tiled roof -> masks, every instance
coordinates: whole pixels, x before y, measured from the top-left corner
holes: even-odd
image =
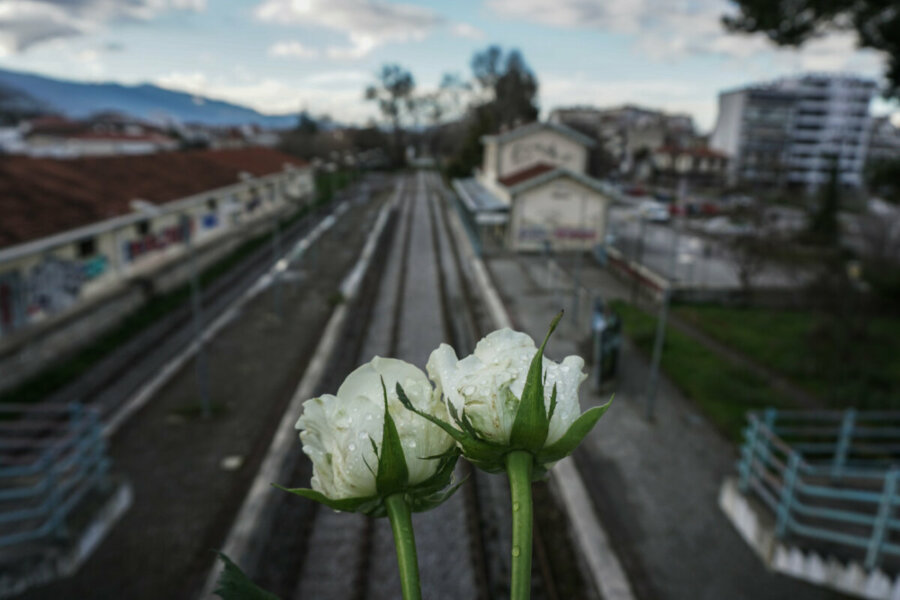
[[[537,176],[553,170],[558,167],[544,163],[539,163],[530,167],[521,170],[506,176],[499,179],[499,182],[506,187],[511,187]]]
[[[305,162],[272,149],[255,147],[246,149],[173,152],[137,156],[89,157],[63,160],[12,156],[0,156],[0,247],[15,245],[132,212],[129,203],[134,199],[163,203],[240,182],[238,173],[245,172],[260,176],[282,171],[285,163],[303,167]]]
[[[563,124],[557,123],[534,121],[511,130],[494,135],[481,136],[482,143],[489,141],[496,141],[500,143],[506,143],[531,134],[541,130],[549,129],[567,137],[588,148],[592,148],[596,145],[596,141],[574,129]]]

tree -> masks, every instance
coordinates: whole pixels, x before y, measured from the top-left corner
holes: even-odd
[[[734,216],[745,225],[743,230],[731,236],[726,244],[730,256],[744,296],[748,299],[755,279],[772,260],[772,247],[779,242],[772,231],[767,225],[765,205],[761,203],[755,203],[739,210]]]
[[[394,135],[394,156],[398,164],[402,164],[403,156],[401,118],[404,111],[409,112],[412,107],[412,97],[415,87],[415,81],[411,73],[399,65],[395,64],[385,64],[377,75],[377,83],[368,87],[365,93],[365,99],[376,102],[383,115],[391,122]]]
[[[483,135],[495,133],[504,127],[512,127],[535,120],[539,112],[535,101],[538,89],[538,81],[520,52],[514,49],[505,54],[499,46],[493,45],[472,56],[471,65],[477,100],[470,108],[466,117],[467,129],[453,158],[448,165],[448,174],[455,176],[466,176],[482,159],[483,149],[480,140]]]
[[[865,171],[866,183],[871,191],[882,196],[884,200],[891,202],[895,204],[900,204],[900,159],[895,159],[891,160],[879,160],[867,165]]]
[[[900,13],[896,0],[731,0],[738,7],[738,14],[723,17],[723,23],[729,31],[745,33],[762,33],[778,45],[799,47],[807,41],[832,31],[856,31],[859,46],[883,52],[887,58],[887,70],[885,74],[888,84],[884,94],[889,97],[900,98]]]
[[[474,77],[481,89],[484,100],[482,105],[492,112],[493,120],[498,127],[515,125],[519,123],[532,121],[537,118],[538,110],[535,101],[538,89],[538,81],[518,49],[511,50],[505,55],[499,46],[491,46],[474,55],[471,64]]]
[[[838,219],[838,213],[840,205],[840,187],[838,158],[834,156],[830,167],[828,183],[821,189],[819,205],[814,211],[810,220],[810,232],[811,241],[822,245],[835,247],[839,244],[840,229]]]

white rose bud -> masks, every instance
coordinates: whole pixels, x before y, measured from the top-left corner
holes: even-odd
[[[378,497],[376,480],[382,448],[385,403],[383,394],[386,388],[388,409],[398,432],[408,472],[407,486],[413,487],[433,477],[443,463],[433,458],[447,452],[455,442],[441,428],[402,406],[397,397],[396,387],[399,383],[414,406],[422,412],[442,417],[446,415],[446,408],[424,373],[415,366],[397,359],[376,357],[372,361],[357,368],[345,380],[335,395],[325,395],[305,401],[303,413],[296,425],[303,443],[303,450],[313,462],[312,489],[333,500]]]
[[[491,333],[478,342],[473,353],[459,361],[454,349],[444,343],[432,353],[426,367],[429,375],[447,402],[452,404],[460,418],[465,416],[482,439],[500,445],[508,444],[528,374],[530,364],[538,349],[532,339],[526,334],[508,329],[502,329]],[[578,388],[585,377],[583,359],[577,356],[567,356],[559,365],[543,356],[542,371],[546,378],[543,389],[546,412],[550,414],[552,391],[556,387],[556,406],[551,415],[545,446],[549,446],[561,438],[580,415]]]

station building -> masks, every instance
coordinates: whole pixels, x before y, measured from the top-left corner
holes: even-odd
[[[467,224],[481,246],[496,244],[514,251],[536,251],[546,249],[557,251],[585,251],[602,242],[605,236],[610,198],[603,183],[586,174],[589,150],[595,145],[594,140],[562,124],[534,122],[500,134],[481,137],[485,154],[482,169],[476,169],[473,177],[454,180],[453,185],[459,196]]]

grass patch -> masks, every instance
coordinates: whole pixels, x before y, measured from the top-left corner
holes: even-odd
[[[165,316],[180,307],[190,299],[190,283],[187,282],[168,292],[156,294],[140,307],[126,317],[116,326],[78,350],[74,356],[49,366],[12,388],[0,394],[0,402],[35,403],[68,385],[134,337]],[[231,270],[261,247],[270,242],[271,234],[266,232],[245,241],[225,256],[202,271],[199,277],[201,288],[205,288]],[[351,175],[342,172],[328,173],[330,190],[323,204],[330,202],[335,191],[349,184],[353,179]],[[310,211],[306,206],[280,222],[283,228],[289,227],[304,217]]]
[[[715,338],[783,376],[826,401],[831,406],[841,408],[852,405],[861,408],[900,408],[900,319],[882,316],[856,321],[853,330],[848,330],[826,315],[805,311],[709,306],[684,306],[674,309],[677,315]]]
[[[770,406],[783,407],[789,406],[787,399],[771,388],[766,381],[720,357],[702,344],[672,328],[667,328],[660,369],[724,433],[735,442],[741,442],[741,429],[745,424],[745,412]],[[622,319],[624,331],[647,357],[651,356],[656,333],[657,318],[634,306],[621,301],[613,301],[612,306]]]

